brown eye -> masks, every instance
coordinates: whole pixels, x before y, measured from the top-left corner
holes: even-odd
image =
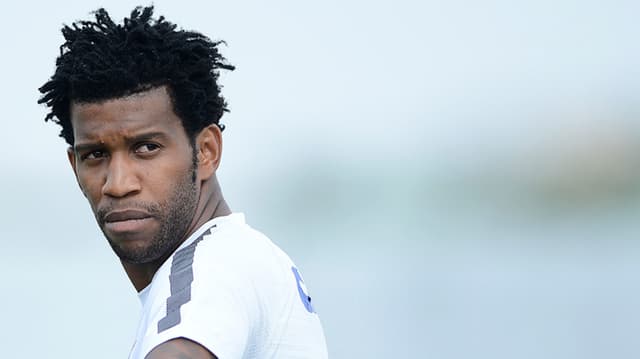
[[[149,153],[155,151],[161,147],[156,144],[150,143],[144,143],[139,145],[138,145],[135,150],[136,153]]]
[[[97,159],[101,158],[105,156],[105,152],[101,150],[96,150],[86,154],[81,157],[83,159],[89,159],[87,160]]]

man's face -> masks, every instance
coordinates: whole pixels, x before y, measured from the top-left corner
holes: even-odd
[[[193,159],[193,150],[179,118],[173,112],[171,100],[164,86],[126,97],[95,103],[75,103],[70,107],[75,143],[73,149],[69,151],[69,158],[82,191],[89,202],[99,225],[113,249],[122,260],[132,263],[147,263],[158,259],[173,250],[185,235],[194,217],[199,191],[194,175],[196,168]]]

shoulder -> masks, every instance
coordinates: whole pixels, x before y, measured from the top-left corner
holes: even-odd
[[[296,347],[315,348],[324,342],[320,325],[312,307],[301,276],[288,256],[264,235],[248,226],[242,221],[229,222],[222,220],[211,230],[202,231],[203,235],[176,252],[166,272],[156,279],[163,282],[163,288],[153,300],[154,306],[150,307],[151,335],[142,337],[141,350],[177,350],[182,347],[187,348],[193,343],[200,343],[202,347],[221,358],[242,356],[247,349],[276,353],[270,357],[286,357],[284,346],[280,346],[279,341],[300,343]],[[175,338],[188,341],[173,342]],[[163,357],[148,356],[149,359]]]
[[[293,263],[287,255],[265,235],[241,221],[222,223],[211,229],[210,233],[202,237],[195,250],[194,266],[205,271],[210,275],[223,271],[229,274],[246,275],[250,276],[264,274],[279,274],[285,268],[289,270]]]
[[[214,230],[198,244],[193,262],[193,289],[192,296],[201,298],[203,303],[209,303],[213,297],[228,297],[230,303],[244,304],[246,311],[264,319],[271,315],[264,316],[266,312],[279,316],[284,313],[297,295],[298,281],[294,264],[287,254],[262,233],[243,223],[236,223],[232,225],[224,224]]]

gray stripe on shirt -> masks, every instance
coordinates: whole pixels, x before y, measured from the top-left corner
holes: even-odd
[[[204,236],[211,233],[211,229],[216,227],[215,225],[206,231],[190,244],[176,252],[173,256],[171,270],[169,277],[170,287],[170,295],[167,299],[166,310],[166,316],[158,322],[158,334],[177,325],[181,322],[180,307],[191,300],[191,285],[194,280],[192,266],[197,244],[202,240]]]

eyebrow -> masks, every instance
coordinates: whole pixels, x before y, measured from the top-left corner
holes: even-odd
[[[160,139],[166,139],[167,137],[165,133],[161,132],[147,132],[149,133],[144,133],[130,137],[125,137],[125,142],[128,144]],[[74,152],[80,152],[101,147],[104,145],[96,142],[87,142],[85,143],[79,143],[74,144],[73,149]]]

